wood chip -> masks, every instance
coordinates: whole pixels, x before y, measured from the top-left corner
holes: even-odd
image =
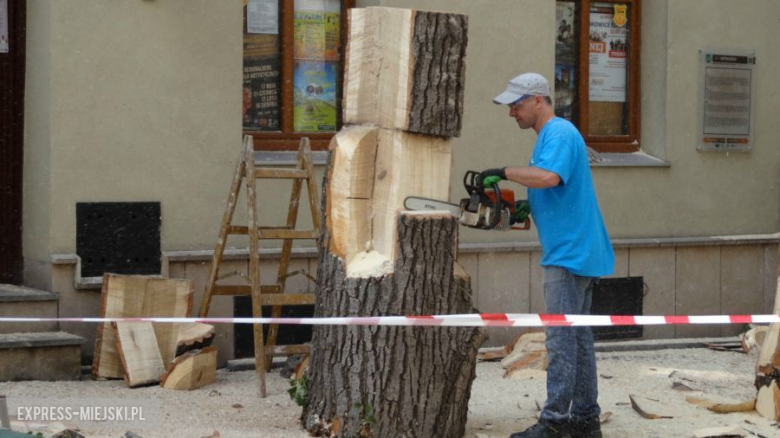
[[[669,408],[654,400],[641,397],[634,397],[633,395],[629,395],[632,408],[642,417],[648,419],[670,419],[675,418],[669,413],[664,411]]]
[[[691,396],[688,396],[684,399],[689,403],[703,407],[713,412],[718,413],[748,412],[755,410],[756,400],[754,399],[743,402],[733,403],[719,403]]]
[[[613,414],[609,411],[605,412],[604,412],[599,416],[599,420],[600,424],[604,424],[608,422]]]
[[[680,382],[673,382],[672,387],[672,389],[680,391],[689,392],[698,391],[700,390],[694,389]]]

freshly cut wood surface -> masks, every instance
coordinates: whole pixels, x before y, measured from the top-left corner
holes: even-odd
[[[411,134],[403,131],[365,127],[347,127],[334,137],[331,147],[333,151],[333,163],[328,195],[326,222],[332,237],[332,252],[346,262],[348,277],[376,277],[391,273],[395,256],[397,215],[403,208],[403,201],[408,196],[417,196],[448,201],[452,150],[451,141],[443,138]]]
[[[190,350],[197,349],[201,349],[211,345],[215,332],[215,328],[213,325],[201,323],[189,323],[185,324],[176,324],[179,328],[178,332],[175,356],[179,356]]]
[[[780,420],[780,389],[778,386],[777,381],[773,381],[767,386],[763,386],[759,388],[756,400],[755,409],[764,417],[776,421]]]
[[[328,217],[332,231],[332,251],[349,264],[358,253],[364,251],[371,243],[371,221],[373,184],[377,145],[378,129],[370,126],[350,126],[342,129],[333,137],[330,147],[333,152],[332,157],[334,171],[327,200],[330,213]]]
[[[346,54],[344,89],[344,122],[348,124],[375,124],[383,128],[398,129],[422,134],[446,137],[460,136],[465,78],[465,52],[467,41],[467,19],[465,15],[380,7],[349,9],[350,31]]]
[[[166,279],[144,276],[105,274],[102,287],[100,317],[189,317],[192,307],[193,283],[188,280]],[[107,324],[98,324],[96,340],[95,354],[92,367],[93,378],[100,379],[123,378],[124,374],[121,362],[116,347],[116,338],[113,330],[105,328]],[[173,323],[153,323],[154,328],[163,363],[168,363],[175,355],[178,328]]]
[[[451,141],[435,137],[412,134],[402,131],[381,129],[379,134],[374,183],[372,206],[373,213],[371,219],[373,249],[391,261],[395,260],[395,253],[397,237],[397,215],[403,208],[403,202],[407,195],[449,201],[449,189],[452,159],[452,148]]]
[[[158,345],[154,329],[151,322],[111,322],[116,335],[117,349],[122,364],[125,371],[124,376],[127,385],[131,387],[139,386],[158,382],[165,369]]]
[[[211,346],[200,350],[195,350],[189,351],[183,355],[176,358],[174,362],[169,366],[169,371],[162,376],[160,380],[162,386],[167,389],[186,390],[193,390],[215,382],[217,358],[217,346]]]

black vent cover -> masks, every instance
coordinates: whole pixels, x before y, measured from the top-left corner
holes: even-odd
[[[81,259],[81,277],[100,277],[106,272],[122,274],[153,275],[161,274],[161,247],[160,243],[161,207],[160,202],[101,202],[97,203],[76,203],[77,227],[77,253]]]
[[[643,277],[626,277],[624,278],[613,278],[601,279],[598,284],[594,287],[591,314],[598,315],[643,315]],[[643,331],[643,326],[606,326],[602,327],[593,327],[592,329],[595,340],[621,339],[642,337]]]

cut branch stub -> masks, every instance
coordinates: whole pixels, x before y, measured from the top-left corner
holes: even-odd
[[[344,85],[344,122],[348,124],[374,124],[383,128],[398,129],[421,134],[444,137],[456,137],[460,135],[465,81],[465,54],[467,42],[467,19],[465,15],[380,7],[349,9],[350,30],[347,49]]]

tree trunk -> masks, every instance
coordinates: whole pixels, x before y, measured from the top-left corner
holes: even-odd
[[[323,222],[315,306],[316,317],[373,316],[408,316],[474,313],[469,277],[457,263],[458,220],[447,212],[403,212],[403,199],[409,195],[448,200],[453,137],[460,133],[465,65],[466,16],[388,8],[350,9],[350,30],[344,81],[344,128],[333,138],[323,191]],[[302,415],[303,425],[314,434],[347,437],[463,437],[471,386],[475,375],[476,353],[485,336],[482,328],[365,326],[315,326],[308,377],[308,400]]]
[[[364,436],[387,437],[463,437],[471,386],[475,376],[476,354],[485,336],[482,328],[462,327],[315,326],[312,342],[312,355],[309,370],[309,398],[302,417],[306,430],[324,432],[335,422],[333,433],[341,437]],[[377,278],[347,278],[343,263],[328,251],[322,251],[318,272],[318,287],[315,317],[343,316],[418,315],[474,313],[468,276],[454,275],[458,225],[454,216],[403,214],[399,215],[397,256],[394,274]]]

